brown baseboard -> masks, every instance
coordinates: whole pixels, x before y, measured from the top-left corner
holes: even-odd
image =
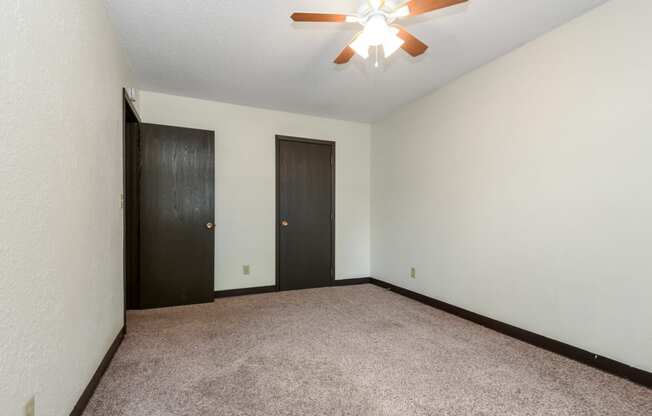
[[[280,291],[276,286],[261,286],[263,287],[258,287],[235,289],[230,290],[216,291],[214,295],[217,298],[221,298],[259,294]],[[363,284],[368,284],[372,278],[366,277],[364,278],[357,278],[337,280],[333,281],[331,286],[347,286]]]
[[[222,298],[240,296],[257,294],[274,292],[278,291],[277,286],[263,286],[261,287],[257,287],[247,288],[228,290],[219,291],[215,291],[215,298]]]
[[[609,373],[629,380],[652,389],[652,373],[625,364],[550,338],[525,330],[464,309],[391,284],[371,277],[370,283],[387,289],[430,306],[457,316],[538,347],[558,354]]]
[[[333,286],[349,286],[353,285],[366,284],[370,283],[371,278],[367,277],[363,278],[353,278],[349,279],[335,280],[332,285]]]
[[[83,413],[97,387],[102,377],[106,371],[110,363],[123,340],[126,332],[126,327],[123,327],[118,334],[105,355],[96,371],[70,414],[70,416],[81,416]]]

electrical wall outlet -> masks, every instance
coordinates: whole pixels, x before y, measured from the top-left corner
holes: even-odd
[[[25,410],[24,415],[27,416],[35,416],[35,397],[32,397],[26,404],[24,410]]]
[[[250,265],[244,265],[243,268],[243,274],[246,275],[250,275]]]
[[[410,272],[410,276],[412,279],[416,279],[416,268],[412,267]]]

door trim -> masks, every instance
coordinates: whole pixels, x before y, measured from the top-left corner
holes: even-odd
[[[331,194],[331,210],[332,214],[331,229],[332,241],[331,246],[331,265],[330,286],[335,286],[335,277],[336,255],[335,251],[336,231],[335,227],[336,219],[336,145],[335,141],[320,140],[281,135],[275,135],[275,141],[276,155],[275,159],[276,165],[276,189],[275,193],[276,203],[276,213],[275,217],[276,221],[275,227],[276,237],[276,253],[275,258],[276,262],[275,285],[277,291],[280,291],[280,224],[281,220],[280,209],[280,142],[284,141],[289,142],[295,142],[324,145],[331,147],[331,179],[333,184]]]
[[[128,241],[131,237],[128,228],[128,216],[133,203],[138,204],[137,199],[139,195],[133,195],[129,192],[130,188],[129,183],[132,173],[127,164],[127,154],[130,148],[128,141],[134,137],[128,137],[127,128],[127,123],[135,123],[139,125],[143,122],[136,109],[127,93],[126,88],[122,88],[121,94],[122,98],[122,149],[123,187],[122,192],[123,248],[123,327],[126,334],[127,320],[127,294],[129,289],[128,268],[127,260],[132,255],[137,255],[137,242],[132,240]]]

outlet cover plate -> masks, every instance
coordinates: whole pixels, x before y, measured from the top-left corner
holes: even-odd
[[[25,406],[25,416],[35,416],[35,397],[33,397],[29,399]]]

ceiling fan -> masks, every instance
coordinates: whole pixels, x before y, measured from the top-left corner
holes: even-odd
[[[290,17],[296,22],[324,22],[347,23],[359,23],[364,27],[334,61],[337,64],[346,64],[356,53],[364,59],[369,58],[369,48],[382,46],[385,58],[389,57],[400,48],[404,50],[413,57],[419,56],[425,52],[428,46],[401,27],[393,23],[399,19],[414,16],[445,8],[468,1],[469,0],[414,0],[404,1],[396,6],[384,0],[368,0],[369,6],[362,9],[360,14],[295,13]]]

